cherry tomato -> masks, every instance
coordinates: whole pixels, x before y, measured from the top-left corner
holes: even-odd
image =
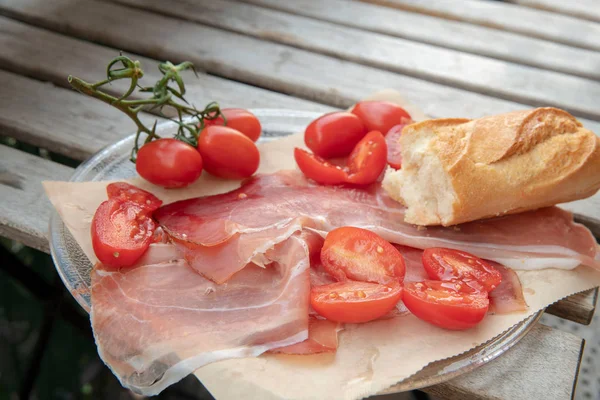
[[[325,159],[348,156],[358,142],[364,137],[367,132],[366,128],[362,121],[354,114],[347,112],[333,112],[322,116],[311,122],[305,130],[305,145],[316,155]]]
[[[107,266],[114,268],[132,266],[144,253],[152,242],[156,225],[149,215],[150,211],[145,207],[133,202],[120,199],[113,198],[100,204],[92,220],[91,231],[93,249],[100,262]]]
[[[345,183],[347,178],[346,172],[340,167],[330,163],[320,157],[299,148],[295,148],[294,155],[296,162],[305,176],[319,183],[332,185]]]
[[[140,176],[154,184],[168,188],[175,188],[187,186],[197,180],[201,174],[203,165],[203,159],[194,147],[175,139],[169,138],[155,140],[142,146],[137,154],[136,169]]]
[[[260,160],[260,154],[254,142],[237,130],[224,126],[219,126],[215,125],[206,127],[201,131],[198,142],[198,150],[202,156],[205,170],[213,175],[223,178],[230,179],[241,179],[249,177],[255,173],[259,166]]]
[[[489,305],[488,292],[481,290],[481,286],[476,282],[450,281],[431,281],[405,283],[402,299],[406,307],[418,318],[445,329],[456,330],[462,330],[470,328],[478,324],[486,315]]]
[[[356,146],[348,158],[348,178],[346,182],[361,185],[371,184],[376,181],[381,175],[385,169],[387,164],[387,147],[384,136],[379,131],[372,131],[367,134]]]
[[[411,120],[411,116],[401,107],[393,103],[384,101],[363,101],[356,104],[352,110],[352,113],[358,116],[363,122],[369,131],[377,130],[385,134],[395,125],[403,123],[405,118]]]
[[[387,161],[390,166],[395,169],[400,169],[402,160],[401,155],[400,139],[403,128],[408,124],[400,124],[395,126],[390,129],[385,137],[387,148]]]
[[[329,320],[345,323],[358,323],[367,322],[383,316],[394,308],[402,296],[402,287],[398,282],[392,282],[385,285],[365,282],[345,281],[311,288],[311,305],[317,313]]]
[[[221,110],[226,119],[226,126],[239,131],[254,142],[256,142],[260,136],[262,128],[260,122],[256,116],[247,110],[239,108],[227,108]],[[210,120],[204,119],[205,126],[216,125],[225,125],[225,120],[221,117]]]
[[[377,283],[402,282],[405,274],[405,265],[402,255],[393,245],[374,233],[364,229],[352,227],[342,227],[330,231],[326,237],[321,253],[321,261],[326,271],[339,281],[344,281],[348,279],[360,281]]]
[[[422,258],[423,265],[428,275],[432,279],[444,280],[443,281],[456,279],[467,280],[476,280],[484,287],[487,292],[491,291],[501,283],[502,277],[499,271],[483,260],[469,253],[458,250],[443,248],[431,248],[424,250]]]
[[[152,194],[133,185],[123,182],[117,182],[111,183],[107,186],[107,192],[109,199],[119,199],[123,201],[130,201],[139,205],[151,211],[158,209],[162,205],[162,201]]]

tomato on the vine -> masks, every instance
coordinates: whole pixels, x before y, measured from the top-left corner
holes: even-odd
[[[202,156],[205,170],[213,175],[223,178],[232,179],[241,179],[249,177],[255,173],[259,166],[260,160],[260,154],[254,142],[237,130],[227,126],[213,125],[204,128],[200,133],[198,140],[198,151]]]
[[[309,124],[305,131],[305,145],[316,155],[323,158],[330,158],[343,157],[348,155],[359,141],[364,137],[367,132],[366,128],[362,121],[354,114],[347,112],[333,112],[324,115],[316,119]]]
[[[177,188],[186,186],[197,180],[201,174],[203,166],[203,159],[195,148],[181,141],[171,138],[165,138],[152,141],[142,146],[137,153],[136,165],[136,169],[140,176],[154,184],[168,188]]]
[[[248,110],[239,108],[227,108],[220,111],[225,117],[226,121],[220,116],[212,120],[204,119],[205,126],[220,125],[225,125],[230,128],[237,130],[246,136],[254,142],[256,142],[260,136],[262,128],[258,118]]]
[[[358,116],[363,122],[369,131],[375,130],[381,132],[385,135],[393,126],[404,123],[412,117],[401,107],[393,103],[385,101],[363,101],[356,104],[352,109],[352,113]]]

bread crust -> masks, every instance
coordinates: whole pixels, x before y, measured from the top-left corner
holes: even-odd
[[[548,107],[513,112],[474,120],[454,119],[427,120],[406,127],[401,138],[403,160],[411,150],[409,143],[411,135],[420,135],[426,130],[434,133],[430,148],[437,155],[455,193],[451,215],[443,216],[415,214],[411,218],[407,212],[407,222],[420,225],[451,225],[479,219],[524,211],[589,197],[600,189],[600,138],[586,128],[575,118],[563,110]],[[395,198],[399,197],[397,193],[390,193]]]

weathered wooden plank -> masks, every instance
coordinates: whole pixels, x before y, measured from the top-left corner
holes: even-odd
[[[595,0],[578,0],[574,1],[554,0],[507,0],[510,2],[542,10],[552,11],[557,13],[590,20],[600,22],[600,4]]]
[[[447,20],[416,13],[348,0],[329,0],[325,2],[318,0],[299,0],[283,2],[278,0],[241,0],[241,1],[339,24],[444,47],[531,66],[552,70],[594,79],[600,79],[600,53],[525,36],[513,33],[457,21]]]
[[[47,236],[49,219],[51,214],[51,204],[45,195],[41,184],[41,180],[68,180],[74,169],[59,164],[0,144],[0,196],[2,203],[0,210],[0,236],[11,238],[31,247],[47,252],[49,251]],[[0,134],[4,134],[1,129]]]
[[[573,46],[595,50],[600,50],[600,25],[596,23],[541,10],[532,9],[512,4],[492,1],[462,0],[459,7],[455,2],[446,0],[360,0],[363,1],[448,19],[467,22],[478,25],[509,31]],[[566,7],[575,2],[565,2]]]
[[[598,288],[594,289],[570,296],[548,307],[546,311],[550,314],[582,324],[589,325],[592,321],[596,306],[598,294]]]
[[[476,117],[511,111],[529,107],[519,104],[351,63],[312,53],[178,20],[113,4],[71,0],[58,0],[51,2],[27,0],[12,3],[4,0],[0,4],[0,11],[43,26],[107,44],[112,44],[126,50],[130,49],[158,59],[169,59],[175,62],[189,59],[202,69],[210,73],[339,107],[346,107],[375,91],[388,86],[399,91],[412,103],[431,117]],[[24,25],[16,30],[8,28],[8,34],[2,34],[7,20],[1,21],[0,40],[7,40],[8,36],[27,35],[32,29]],[[19,56],[21,49],[3,46],[4,51],[14,56]],[[590,121],[583,123],[600,133],[600,124]]]
[[[171,7],[165,8],[162,0],[112,0],[119,3],[244,34],[359,63],[506,99],[534,105],[553,105],[593,119],[598,119],[600,115],[596,100],[600,98],[600,83],[582,78],[465,53],[450,49],[445,49],[390,36],[347,27],[246,4],[225,0],[217,2],[210,0],[171,0]]]
[[[498,358],[469,373],[444,383],[423,389],[427,393],[448,400],[519,400],[540,399],[569,400],[573,398],[577,376],[584,346],[584,340],[574,335],[538,324],[514,347]]]

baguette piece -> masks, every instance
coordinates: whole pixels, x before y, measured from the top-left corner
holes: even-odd
[[[539,108],[530,110],[519,111],[472,120],[464,119],[436,119],[412,124],[404,128],[400,141],[403,168],[396,171],[388,170],[382,185],[390,196],[406,206],[405,221],[417,225],[439,225],[448,226],[479,219],[524,211],[589,197],[600,189],[600,138],[586,128],[568,112],[554,108]]]

